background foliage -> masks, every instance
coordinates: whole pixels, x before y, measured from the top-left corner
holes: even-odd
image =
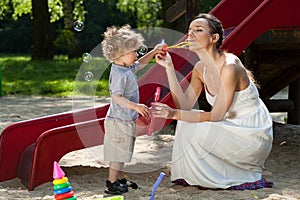
[[[32,2],[38,0],[0,0],[0,68],[2,71],[2,82],[4,95],[12,95],[18,94],[27,95],[41,95],[72,96],[75,82],[78,70],[82,62],[81,55],[94,49],[102,40],[102,35],[106,28],[112,25],[120,26],[126,24],[130,24],[133,28],[152,27],[159,27],[163,26],[162,2],[172,5],[178,0],[90,0],[86,1],[78,0],[48,0],[51,28],[50,32],[53,34],[54,56],[54,60],[32,60],[31,57],[33,40],[32,42],[33,25]],[[79,20],[84,21],[84,30],[79,32],[67,28],[65,22],[67,15],[67,11],[62,8],[65,3],[71,3],[72,21]],[[102,96],[108,96],[107,82],[109,69],[108,67],[100,81],[92,84],[97,84],[97,95]],[[201,0],[200,7],[201,12],[207,12],[217,4],[220,0]],[[80,79],[78,87],[80,91],[84,91],[91,83]],[[76,52],[77,57],[72,58],[68,56],[72,52]],[[91,70],[96,71],[97,65],[91,66]],[[144,71],[138,75],[140,76],[146,71]],[[101,62],[107,62],[103,59]]]
[[[86,81],[81,77],[78,78],[78,67],[82,64],[82,59],[69,59],[65,56],[57,56],[51,61],[31,60],[29,55],[26,56],[22,55],[1,55],[0,60],[2,66],[3,86],[4,95],[31,95],[54,96],[74,96],[74,86],[76,78],[77,80],[77,91],[84,91],[91,83]],[[97,80],[97,91],[95,95],[100,96],[108,96],[108,84],[107,80],[109,71],[107,71],[101,75],[100,81]],[[97,61],[98,66],[94,65],[90,65],[90,70],[96,72],[99,65],[107,66],[107,61],[103,58]]]
[[[90,0],[86,1],[72,0],[74,3],[74,19],[83,19],[85,25],[84,32],[77,32],[73,31],[77,42],[80,53],[89,51],[102,41],[102,35],[107,26],[129,24],[134,28],[149,27],[157,27],[162,25],[161,0]],[[31,53],[32,35],[32,29],[31,0],[1,0],[0,3],[0,52],[5,53]],[[52,29],[54,34],[55,54],[67,54],[72,46],[69,42],[74,42],[69,33],[64,29],[63,20],[62,0],[48,0],[49,9],[51,14]],[[208,12],[221,0],[201,0],[200,12]],[[66,41],[61,41],[63,37]]]

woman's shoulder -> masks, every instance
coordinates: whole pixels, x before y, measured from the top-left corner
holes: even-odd
[[[225,63],[223,67],[222,66],[221,74],[226,77],[232,77],[239,76],[241,69],[243,69],[242,64],[239,58],[235,55],[231,53],[225,53]]]
[[[202,76],[203,77],[204,66],[203,62],[199,61],[194,65],[194,67],[192,72],[192,76],[194,77],[198,77],[202,82],[203,80]]]
[[[225,56],[226,61],[226,65],[222,70],[222,76],[226,78],[229,78],[237,81],[237,91],[239,91],[245,89],[249,84],[249,80],[246,68],[244,66],[239,58],[235,55],[231,53],[226,53],[226,58]]]
[[[203,71],[204,66],[205,66],[203,62],[200,60],[194,65],[194,69],[202,69]]]
[[[226,65],[236,65],[240,63],[240,59],[234,54],[226,52],[224,53],[225,57]]]
[[[204,69],[204,63],[200,61],[198,61],[194,66],[193,71],[199,74],[202,74]]]

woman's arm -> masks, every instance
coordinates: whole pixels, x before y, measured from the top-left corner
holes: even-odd
[[[229,65],[222,70],[219,88],[214,106],[213,107],[211,112],[205,112],[194,110],[171,109],[168,105],[160,103],[153,103],[152,107],[154,108],[154,116],[159,118],[163,118],[179,120],[190,122],[194,122],[217,121],[223,121],[226,114],[232,103],[235,91],[236,86],[238,82],[238,77],[236,69],[234,65]]]
[[[175,69],[170,55],[168,53],[165,55],[156,55],[156,62],[166,68],[166,72],[169,84],[170,89],[176,108],[184,109],[185,110],[189,110],[193,107],[199,96],[202,90],[202,82],[200,78],[199,72],[195,69],[198,67],[195,67],[192,73],[192,76],[191,81],[188,87],[185,92],[182,89],[177,78]]]
[[[204,112],[198,110],[197,112],[196,110],[190,111],[178,109],[173,109],[166,104],[161,103],[157,102],[153,102],[152,105],[154,117],[159,118],[172,119],[177,120],[181,120],[189,122],[199,122],[200,117],[200,113],[202,115]]]
[[[228,65],[223,67],[222,71],[221,72],[220,83],[219,88],[215,102],[215,103],[211,111],[211,117],[210,121],[219,121],[223,120],[233,101],[234,96],[238,82],[239,76],[239,74],[237,70],[237,66],[234,64],[230,64]]]

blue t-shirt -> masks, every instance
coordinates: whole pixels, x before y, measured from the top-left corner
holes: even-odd
[[[109,80],[109,89],[111,97],[117,94],[121,94],[125,98],[133,102],[138,103],[139,101],[139,89],[137,79],[135,75],[140,65],[139,62],[135,62],[132,66],[128,67],[124,67],[113,63],[111,67],[110,75]],[[106,118],[108,120],[114,120],[125,123],[131,123],[136,121],[138,117],[138,113],[134,110],[123,107],[117,104],[111,99],[110,106]]]

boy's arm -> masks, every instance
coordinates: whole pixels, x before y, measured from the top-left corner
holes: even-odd
[[[149,109],[146,105],[137,103],[135,103],[122,96],[121,94],[117,94],[112,96],[112,100],[119,105],[125,108],[134,110],[144,117],[147,116],[149,116]]]
[[[131,101],[130,101],[126,98],[121,95],[121,94],[117,94],[112,96],[112,100],[117,104],[125,108],[133,110],[135,109],[137,103],[135,103]]]
[[[166,53],[161,49],[167,44],[159,44],[155,46],[155,48],[143,56],[138,60],[140,64],[140,65],[139,69],[143,69],[151,60],[156,54],[161,54]]]

